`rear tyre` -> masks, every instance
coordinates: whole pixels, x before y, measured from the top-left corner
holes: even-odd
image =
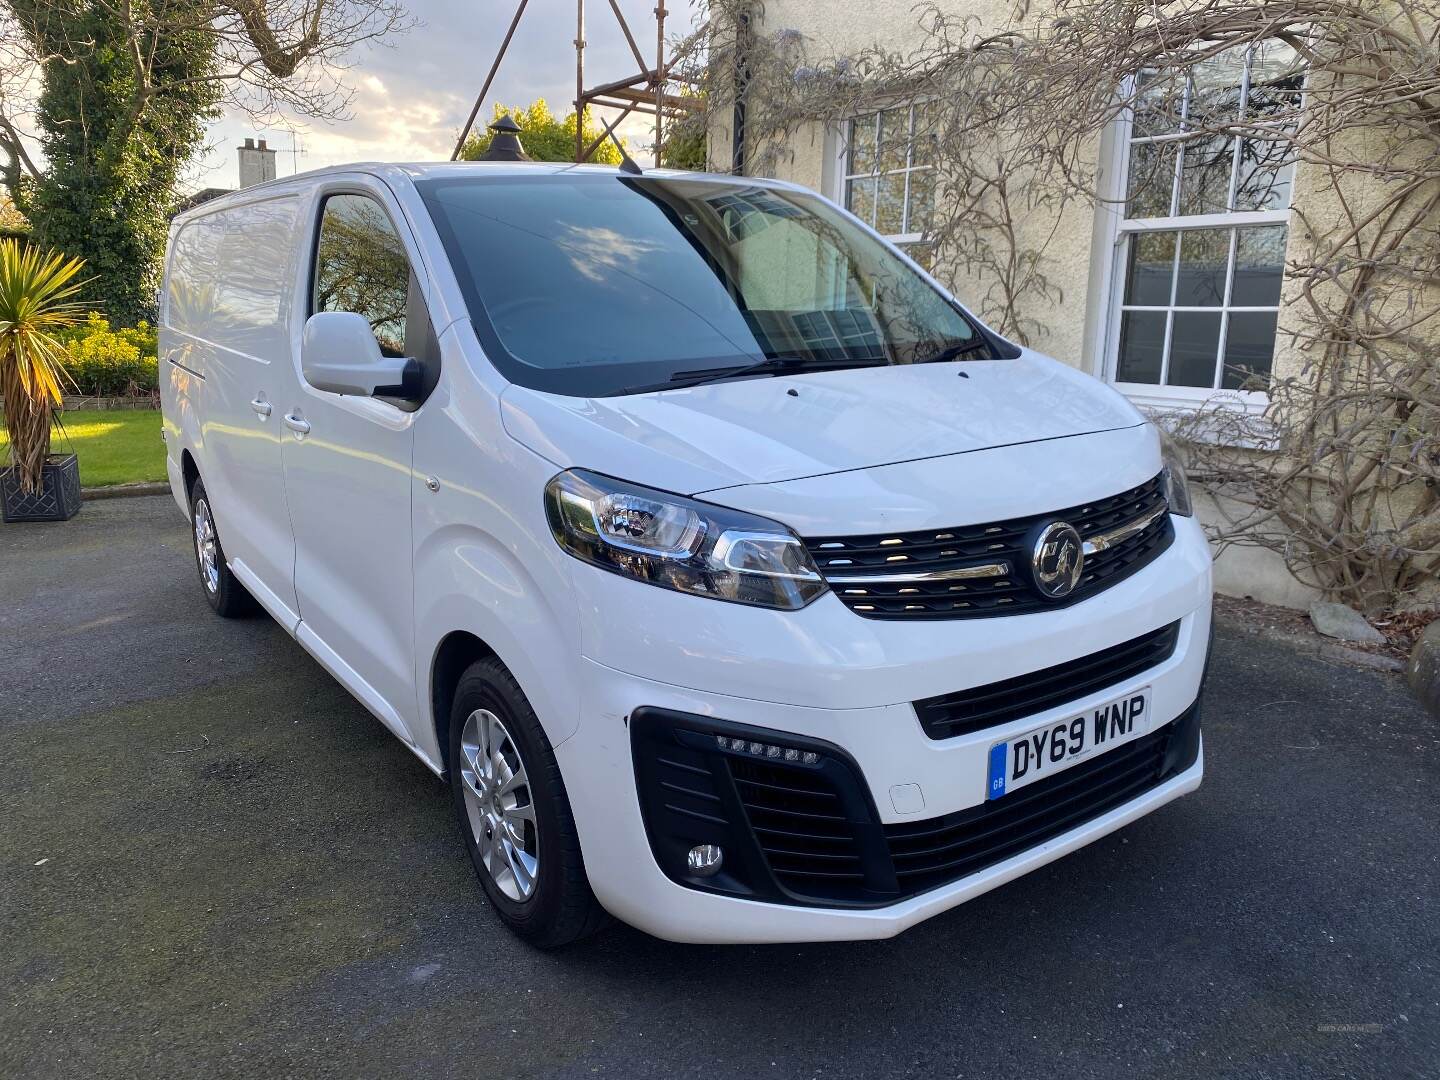
[[[496,912],[515,934],[540,948],[556,948],[580,940],[601,928],[608,919],[589,888],[571,808],[553,750],[527,699],[509,671],[495,658],[472,663],[458,681],[450,723],[449,767],[453,807],[475,870]]]
[[[230,570],[216,528],[209,498],[202,480],[197,477],[190,490],[192,542],[203,593],[213,610],[222,617],[233,618],[249,615],[257,611],[257,604]]]

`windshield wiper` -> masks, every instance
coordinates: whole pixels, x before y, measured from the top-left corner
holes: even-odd
[[[970,340],[952,345],[940,350],[934,354],[913,362],[919,364],[944,362],[978,350],[987,346],[988,342],[982,337],[978,335]]]
[[[869,366],[888,363],[884,356],[848,357],[807,357],[791,355],[778,355],[739,366],[680,371],[672,374],[666,382],[624,388],[621,393],[626,394],[693,386],[754,375],[772,373],[776,375],[827,370],[858,366]]]

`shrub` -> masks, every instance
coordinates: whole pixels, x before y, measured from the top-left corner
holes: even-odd
[[[113,329],[103,316],[92,313],[83,324],[57,335],[66,348],[69,358],[64,367],[75,382],[74,391],[82,395],[103,397],[138,396],[153,393],[158,387],[158,360],[156,331],[143,320],[134,327]]]
[[[0,391],[5,401],[3,425],[7,437],[10,479],[18,480],[21,493],[32,496],[40,490],[50,447],[52,408],[60,402],[64,352],[55,335],[75,325],[84,307],[74,299],[82,284],[75,280],[83,261],[6,239],[0,242]],[[7,491],[6,519],[10,517],[9,495]]]

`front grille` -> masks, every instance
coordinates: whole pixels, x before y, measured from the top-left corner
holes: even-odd
[[[1142,568],[1167,548],[1174,536],[1169,514],[1161,513],[1145,529],[1085,558],[1083,577],[1071,593],[1058,600],[1048,599],[1035,588],[1030,573],[1030,552],[1039,533],[1050,521],[1068,521],[1087,542],[1166,507],[1160,475],[1146,483],[1112,497],[1054,512],[990,523],[908,533],[810,538],[804,541],[814,561],[838,597],[855,613],[874,619],[960,619],[1026,613],[1067,606],[1090,597]],[[937,573],[950,575],[940,580],[901,580],[906,576]]]
[[[1190,767],[1199,752],[1199,705],[1155,732],[992,801],[943,817],[883,826],[858,768],[843,750],[824,742],[651,707],[632,712],[630,723],[640,805],[651,848],[664,874],[685,887],[770,902],[837,907],[881,907],[981,870],[1096,818]],[[815,751],[816,764],[793,763],[717,748],[717,732]],[[692,875],[686,867],[686,853],[693,845],[718,844],[724,849],[723,869],[711,878]]]
[[[1116,685],[1157,666],[1172,656],[1178,639],[1179,621],[1109,648],[1046,669],[913,703],[923,729],[931,739],[945,739],[973,732],[1036,714]]]
[[[1134,798],[1161,781],[1166,745],[1176,723],[996,800],[937,819],[885,828],[897,880],[903,894],[923,891],[990,866],[1083,824]]]

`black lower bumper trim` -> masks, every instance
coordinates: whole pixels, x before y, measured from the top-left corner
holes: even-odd
[[[666,877],[689,888],[770,902],[829,907],[882,907],[995,865],[1117,808],[1188,770],[1198,758],[1200,738],[1200,700],[1183,714],[1154,732],[996,800],[938,818],[882,826],[859,766],[842,748],[821,740],[657,708],[638,708],[629,719],[639,802],[653,854]],[[719,872],[703,877],[688,870],[686,857],[692,846],[718,844],[725,854]]]

